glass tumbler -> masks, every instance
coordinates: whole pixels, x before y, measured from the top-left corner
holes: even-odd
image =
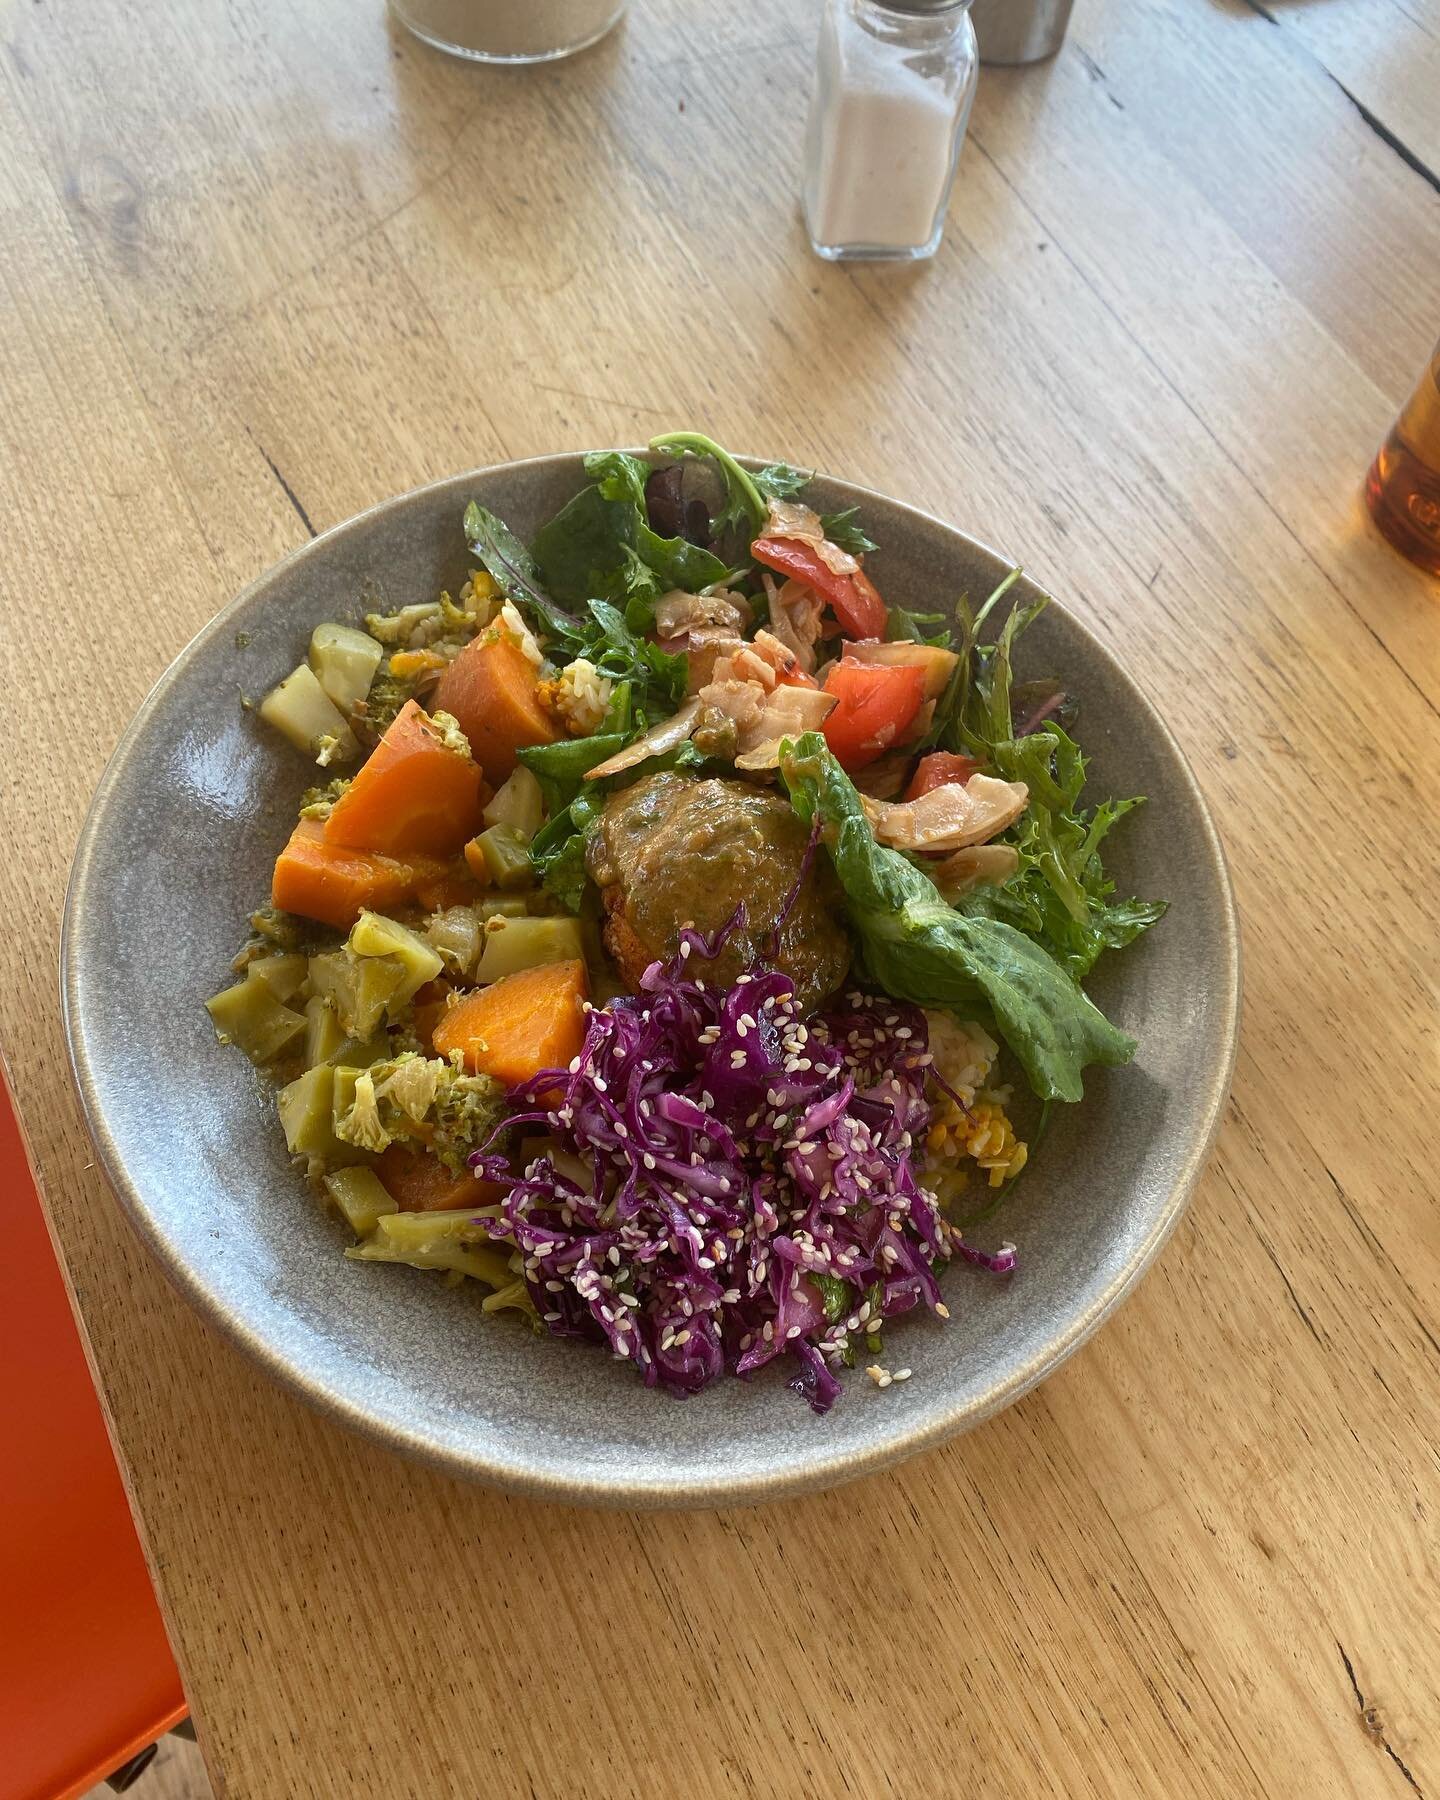
[[[1376,456],[1367,477],[1364,496],[1377,527],[1396,549],[1428,572],[1440,575],[1440,347],[1438,343],[1427,368]]]
[[[468,59],[496,63],[532,63],[558,60],[594,44],[613,27],[625,10],[627,0],[390,0],[395,15],[412,33],[433,47]]]

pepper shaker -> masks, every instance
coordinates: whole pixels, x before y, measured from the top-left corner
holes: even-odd
[[[947,203],[977,81],[978,58],[966,0],[825,0],[816,79],[806,136],[803,205],[812,249],[824,259],[913,260],[932,256],[941,242]]]

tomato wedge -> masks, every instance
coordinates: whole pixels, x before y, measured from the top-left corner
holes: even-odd
[[[913,801],[936,788],[954,783],[964,785],[980,766],[974,758],[961,754],[939,751],[934,751],[921,758],[904,794],[905,801]]]
[[[879,593],[861,569],[852,574],[837,574],[826,565],[809,540],[763,535],[750,545],[754,560],[810,587],[830,605],[845,632],[852,638],[884,638],[888,611]]]
[[[832,752],[847,771],[857,770],[872,762],[899,741],[915,721],[924,699],[924,672],[916,666],[870,665],[844,659],[831,664],[824,677],[824,690],[837,696],[837,703],[824,722],[823,733]]]

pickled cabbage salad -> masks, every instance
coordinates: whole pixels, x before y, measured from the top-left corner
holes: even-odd
[[[288,1153],[349,1235],[349,1259],[419,1268],[456,1287],[475,1282],[483,1312],[519,1314],[537,1334],[588,1341],[678,1398],[773,1365],[817,1413],[836,1403],[849,1368],[881,1390],[910,1379],[926,1339],[893,1323],[912,1311],[943,1324],[973,1282],[1009,1277],[1020,1256],[996,1222],[1054,1103],[1080,1103],[1086,1067],[1128,1063],[1136,1047],[1084,994],[1090,968],[1158,922],[1165,903],[1118,896],[1101,860],[1104,840],[1138,799],[1084,804],[1085,760],[1072,733],[1080,703],[1059,674],[1018,679],[1015,647],[1046,601],[1010,602],[1018,569],[986,596],[928,596],[924,612],[886,601],[870,572],[876,548],[855,508],[826,516],[808,503],[809,475],[780,462],[751,470],[699,433],[658,438],[648,455],[592,453],[579,492],[526,540],[475,501],[459,520],[472,561],[463,585],[395,611],[321,623],[294,669],[257,705],[259,720],[317,767],[226,987],[207,1003],[219,1040],[244,1052],[271,1084]]]

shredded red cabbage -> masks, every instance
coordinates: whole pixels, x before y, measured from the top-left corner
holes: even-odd
[[[963,1244],[917,1177],[913,1161],[932,1118],[925,1087],[931,1064],[924,1013],[912,1005],[856,992],[806,1023],[799,1015],[789,977],[759,965],[726,992],[711,987],[698,971],[743,924],[743,910],[711,941],[688,929],[672,962],[648,967],[638,992],[589,1011],[583,1049],[568,1070],[544,1071],[515,1094],[520,1110],[505,1127],[536,1125],[594,1172],[587,1188],[542,1154],[515,1180],[504,1157],[488,1148],[470,1160],[477,1173],[510,1184],[501,1217],[481,1220],[491,1237],[518,1248],[537,1313],[552,1334],[604,1340],[651,1384],[688,1397],[728,1370],[745,1377],[783,1354],[797,1365],[787,1384],[823,1414],[840,1394],[836,1366],[876,1352],[882,1321],[941,1298],[934,1271],[956,1253],[1003,1274],[1015,1265],[1012,1246],[990,1256]]]

